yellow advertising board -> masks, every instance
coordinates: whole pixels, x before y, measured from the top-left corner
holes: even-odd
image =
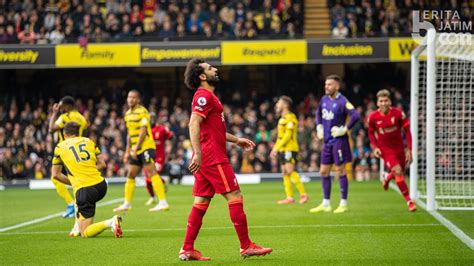
[[[56,45],[56,67],[108,67],[131,66],[140,66],[140,43],[116,43],[114,44],[89,44],[83,47],[77,44],[72,44]]]
[[[225,41],[221,43],[222,51],[222,55],[221,60],[224,65],[241,64],[282,64],[303,63],[307,63],[307,42],[304,40],[296,40],[294,41]]]
[[[417,41],[416,43],[412,38],[390,38],[389,41],[389,60],[393,62],[406,62],[410,61],[412,52],[418,45]]]

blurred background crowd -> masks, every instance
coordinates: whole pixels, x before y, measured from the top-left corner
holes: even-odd
[[[211,0],[189,1],[163,0],[10,0],[0,0],[0,43],[51,44],[61,43],[153,41],[166,40],[203,40],[226,39],[257,39],[260,35],[274,38],[296,38],[302,35],[304,16],[301,2],[297,0],[281,0],[233,1]]]
[[[7,179],[41,178],[49,178],[50,164],[56,137],[47,131],[53,103],[59,99],[47,98],[35,100],[19,102],[13,98],[7,106],[4,102],[0,107],[0,175]],[[276,138],[276,126],[279,118],[274,111],[274,104],[277,98],[257,94],[243,95],[236,90],[228,96],[221,98],[224,105],[224,113],[228,131],[239,137],[246,137],[254,140],[257,145],[253,152],[244,152],[233,144],[228,144],[228,154],[233,168],[238,173],[280,172],[277,161],[270,159],[269,154]],[[123,115],[128,108],[125,101],[113,101],[104,96],[100,98],[76,98],[76,107],[86,118],[90,122],[85,135],[95,141],[107,162],[107,168],[103,173],[106,177],[122,176],[126,175],[123,159],[127,134]],[[192,153],[188,130],[189,114],[189,104],[178,97],[175,102],[170,102],[168,97],[153,97],[144,101],[152,116],[152,124],[166,125],[174,134],[174,138],[166,142],[167,165],[164,174],[185,174]],[[315,113],[320,97],[310,94],[292,107],[299,120],[298,137],[300,148],[297,166],[299,172],[315,172],[319,170],[320,151],[323,143],[317,139],[315,131]],[[378,161],[371,154],[371,149],[368,141],[366,118],[369,112],[376,109],[375,100],[371,94],[361,98],[350,97],[352,93],[361,89],[354,85],[346,94],[360,112],[362,119],[351,131],[354,160],[353,166],[355,178],[359,180],[365,180],[378,173]],[[409,103],[402,96],[401,92],[392,87],[394,106],[407,110]]]

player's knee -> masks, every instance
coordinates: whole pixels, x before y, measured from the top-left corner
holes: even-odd
[[[396,174],[395,177],[395,182],[398,183],[403,182],[405,181],[404,177],[405,176],[401,174],[399,175]]]

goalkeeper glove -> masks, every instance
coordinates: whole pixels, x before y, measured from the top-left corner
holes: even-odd
[[[324,125],[320,124],[318,125],[317,126],[317,135],[318,139],[323,140],[324,138],[324,133],[323,126]]]
[[[339,127],[335,126],[331,128],[331,136],[335,138],[338,137],[340,137],[346,135],[347,131],[348,130],[346,126],[341,126]]]

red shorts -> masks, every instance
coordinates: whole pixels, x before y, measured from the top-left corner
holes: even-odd
[[[215,193],[221,194],[233,191],[240,189],[240,188],[233,170],[230,163],[225,163],[202,167],[201,167],[199,171],[194,175],[195,179],[193,190],[193,196],[209,197],[213,197]]]
[[[382,157],[384,161],[384,163],[387,169],[390,170],[395,166],[398,165],[400,165],[403,171],[405,168],[406,158],[404,152],[396,153],[391,152],[391,153],[386,152],[382,152]]]

